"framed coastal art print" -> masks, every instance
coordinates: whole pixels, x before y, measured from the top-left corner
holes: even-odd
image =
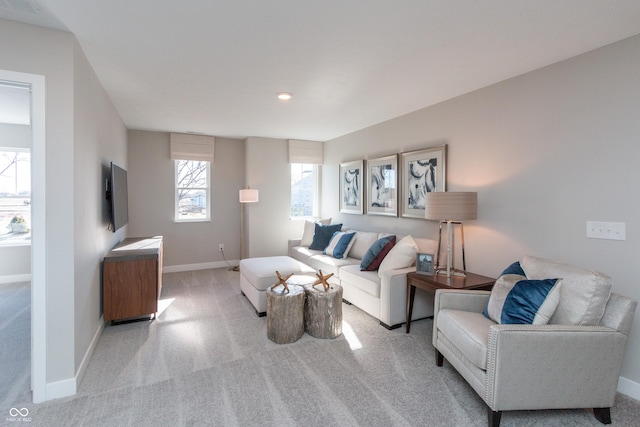
[[[359,214],[363,214],[363,159],[356,161],[348,162],[340,164],[340,173],[339,182],[340,212],[344,213]]]
[[[367,193],[366,202],[368,215],[381,215],[397,217],[398,213],[398,154],[393,155],[366,161],[366,173]]]
[[[401,204],[402,210],[402,217],[415,218],[420,218],[424,219],[425,211],[425,201],[427,192],[441,192],[446,190],[446,185],[445,181],[446,173],[446,145],[435,147],[401,154],[402,161],[401,170],[402,174],[401,187],[402,200]]]

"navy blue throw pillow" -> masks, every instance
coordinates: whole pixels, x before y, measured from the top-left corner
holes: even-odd
[[[315,225],[315,230],[313,240],[308,249],[315,250],[319,250],[323,251],[329,243],[334,233],[340,231],[342,227],[342,224],[337,224],[325,225],[317,223]]]

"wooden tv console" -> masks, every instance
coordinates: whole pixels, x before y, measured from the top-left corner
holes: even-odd
[[[162,257],[163,247],[162,236],[141,238],[126,238],[105,256],[103,262],[103,313],[105,321],[120,321],[138,318],[145,316],[155,316],[158,310],[158,300],[160,296],[162,284]]]

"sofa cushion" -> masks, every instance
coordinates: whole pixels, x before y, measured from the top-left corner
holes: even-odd
[[[378,233],[360,231],[356,231],[355,240],[350,252],[348,256],[359,259],[362,259],[371,245],[378,239]]]
[[[342,267],[348,265],[355,264],[359,265],[359,260],[349,257],[342,259],[337,259],[327,255],[315,255],[310,258],[309,266],[317,271],[322,270],[322,273],[325,275],[332,273],[338,278],[338,270]]]
[[[487,351],[489,332],[489,328],[496,323],[479,313],[447,309],[443,309],[438,312],[437,319],[437,327],[451,342],[454,346],[470,360],[474,365],[483,370],[487,369]]]
[[[381,278],[386,271],[409,267],[415,263],[418,246],[410,235],[406,236],[396,243],[386,256],[380,265],[378,270],[378,274]]]
[[[359,289],[377,298],[380,298],[380,288],[381,282],[380,278],[375,271],[361,271],[358,264],[341,267],[339,272],[341,283],[348,283],[349,285]]]
[[[306,247],[300,246],[296,246],[291,248],[291,257],[308,265],[310,264],[311,257],[317,255],[321,255],[323,251],[311,250]]]
[[[314,234],[313,239],[311,245],[309,245],[309,249],[323,251],[329,243],[331,238],[336,231],[340,231],[342,227],[342,224],[335,224],[327,225],[316,223],[314,225]]]
[[[354,242],[355,232],[351,231],[352,232],[335,232],[332,237],[329,243],[323,252],[325,254],[331,256],[335,258],[342,259],[346,258]]]
[[[528,280],[524,273],[519,262],[515,262],[504,271],[495,283],[483,315],[500,324],[527,324],[542,325],[548,323],[558,304],[561,279]]]
[[[522,268],[529,279],[543,279],[551,277],[563,278],[560,290],[560,297],[557,309],[550,320],[549,324],[590,325],[598,325],[603,315],[605,307],[611,293],[612,281],[611,277],[598,272],[592,271],[531,256],[525,256],[521,261]]]
[[[331,217],[326,219],[315,221],[306,220],[304,226],[303,232],[300,244],[300,246],[309,247],[312,243],[315,232],[315,224],[318,223],[325,225],[329,225],[331,221]]]
[[[379,239],[372,244],[362,259],[360,266],[361,270],[368,271],[373,271],[377,270],[389,251],[392,249],[396,242],[396,235],[389,235],[391,236],[386,236]]]

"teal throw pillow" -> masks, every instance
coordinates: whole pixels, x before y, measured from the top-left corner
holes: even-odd
[[[314,250],[318,250],[322,251],[326,248],[330,241],[334,233],[341,230],[343,224],[337,224],[325,225],[317,223],[316,222],[313,240],[308,249]]]

